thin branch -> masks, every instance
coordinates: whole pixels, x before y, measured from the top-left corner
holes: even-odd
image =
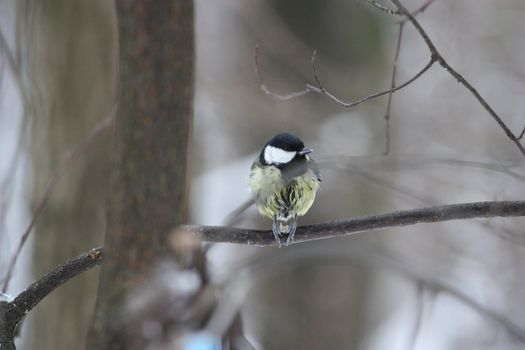
[[[85,137],[80,143],[76,145],[72,151],[67,155],[65,159],[52,177],[36,207],[31,220],[29,224],[22,235],[18,245],[14,254],[9,262],[6,275],[3,282],[2,288],[2,292],[6,292],[19,256],[29,236],[35,225],[37,220],[45,207],[49,199],[57,184],[68,171],[73,163],[77,160],[79,156],[91,143],[94,139],[110,126],[115,114],[116,104],[115,104],[105,118],[97,123],[94,127]]]
[[[353,102],[348,103],[343,101],[336,97],[325,89],[321,83],[315,67],[315,55],[312,60],[312,67],[318,87],[314,90],[315,87],[311,88],[312,91],[324,94],[337,103],[342,106],[346,108],[350,108],[358,105],[369,100],[394,92],[403,88],[410,84],[416,80],[428,70],[436,61],[436,59],[432,57],[425,67],[424,67],[415,75],[410,79],[402,84],[398,86],[385,91],[379,92],[362,98]]]
[[[294,243],[304,242],[332,237],[345,236],[361,232],[426,223],[430,223],[464,219],[499,217],[512,217],[525,216],[525,201],[489,201],[485,202],[464,203],[400,211],[384,214],[356,217],[351,219],[311,225],[298,228],[295,237]],[[276,244],[271,231],[215,226],[184,226],[184,228],[204,241],[230,243],[263,246],[275,246]]]
[[[398,9],[401,14],[407,17],[408,21],[410,21],[425,42],[431,54],[432,59],[437,62],[462,85],[469,90],[476,99],[489,114],[497,123],[511,141],[516,145],[523,155],[525,155],[525,147],[520,143],[520,139],[514,135],[501,118],[492,108],[479,93],[463,76],[450,66],[444,58],[438,51],[433,43],[418,21],[415,18],[402,4],[399,0],[390,0]]]
[[[267,88],[261,75],[259,69],[259,44],[256,44],[254,52],[254,68],[256,76],[259,81],[260,87],[263,92],[268,95],[274,98],[282,101],[286,101],[298,97],[303,96],[311,92],[313,87],[308,84],[307,83],[302,91],[293,92],[289,94],[285,95],[278,94],[273,92]]]
[[[13,300],[11,302],[0,304],[0,349],[14,349],[14,338],[16,326],[28,312],[38,304],[41,300],[58,287],[77,275],[98,265],[102,262],[103,254],[103,248],[95,248],[59,266],[28,287]]]
[[[368,3],[380,10],[388,14],[395,15],[400,15],[400,14],[399,10],[395,10],[388,7],[376,1],[372,0],[366,0]]]
[[[317,55],[317,50],[314,50],[311,59],[311,63],[313,75],[317,85],[321,93],[326,94],[326,90],[325,89],[321,83],[317,69],[316,65]]]
[[[518,137],[518,140],[521,140],[525,134],[525,126]]]
[[[414,17],[423,12],[436,0],[428,0],[418,8],[410,13],[413,15]],[[407,22],[409,20],[406,17],[398,21],[399,24],[402,24]]]
[[[425,194],[417,193],[414,188],[405,186],[401,183],[393,184],[385,170],[393,163],[404,168],[411,169],[427,165],[436,165],[443,164],[454,167],[457,166],[497,172],[508,176],[518,181],[525,181],[525,176],[508,169],[512,166],[501,164],[494,164],[445,158],[417,159],[406,158],[397,156],[392,156],[387,158],[383,157],[376,159],[367,159],[363,162],[357,157],[335,157],[328,161],[318,162],[318,166],[322,169],[342,170],[362,180],[364,180],[376,186],[380,186],[382,191],[386,190],[399,195],[405,196],[419,204],[427,206],[441,204],[433,198]],[[496,223],[491,221],[478,223],[483,227],[487,228],[490,233],[514,245],[525,245],[525,235],[521,235]]]
[[[385,148],[384,155],[388,155],[390,152],[390,115],[393,92],[388,93],[388,99],[386,108],[386,112],[384,117],[385,121]],[[395,88],[395,84],[397,71],[398,62],[401,45],[404,23],[400,23],[399,25],[397,42],[393,65],[391,81],[390,88],[391,89]]]
[[[395,91],[409,84],[418,78],[436,62],[437,62],[450,74],[472,94],[481,105],[497,123],[511,141],[516,145],[523,155],[525,155],[525,148],[520,141],[523,137],[525,133],[525,127],[518,137],[511,131],[499,116],[479,93],[463,76],[450,66],[444,58],[438,51],[432,41],[416,19],[415,15],[424,11],[434,0],[429,0],[411,14],[398,0],[389,0],[397,7],[397,11],[389,8],[373,0],[366,0],[369,4],[386,13],[405,16],[406,18],[400,22],[400,25],[406,21],[410,21],[424,41],[431,53],[431,58],[428,64],[412,79],[396,88],[379,93],[371,95],[351,103],[346,103],[327,91],[320,82],[315,63],[316,51],[312,57],[312,68],[314,72],[314,76],[318,86],[313,86],[307,83],[303,90],[285,95],[276,94],[268,89],[264,83],[261,77],[258,66],[258,46],[256,46],[255,55],[255,71],[260,82],[261,89],[268,95],[283,101],[306,95],[311,92],[314,92],[325,95],[340,105],[346,108],[352,107],[369,100]]]
[[[325,95],[340,105],[345,108],[350,108],[372,99],[394,92],[403,88],[415,81],[422,75],[437,61],[436,58],[432,57],[425,67],[422,68],[417,74],[407,81],[400,85],[394,88],[367,96],[353,102],[347,102],[343,101],[325,89],[321,82],[316,65],[316,51],[313,52],[311,61],[314,78],[318,86],[314,86],[310,84],[306,84],[304,89],[300,91],[290,93],[286,95],[280,95],[268,89],[263,80],[259,70],[258,53],[258,46],[256,44],[254,56],[254,66],[255,72],[259,81],[261,90],[268,95],[278,100],[285,101],[298,97],[306,95],[311,92]]]
[[[398,61],[401,46],[404,23],[409,19],[405,18],[397,22],[399,24],[397,41],[393,67],[392,74],[390,89],[394,89],[395,85]],[[390,115],[393,92],[388,93],[388,98],[385,116],[384,115],[385,123],[385,148],[384,155],[388,155],[390,152]],[[435,1],[433,0],[428,0],[424,4],[414,11],[412,13],[413,17],[424,11]]]
[[[325,89],[321,83],[315,67],[315,55],[312,60],[312,67],[318,87],[317,90],[311,90],[313,91],[321,93],[327,96],[334,101],[340,105],[346,108],[350,108],[372,99],[394,92],[403,88],[410,84],[417,79],[429,69],[436,61],[433,57],[427,65],[420,70],[417,74],[410,79],[404,83],[398,86],[391,89],[373,94],[360,99],[353,102],[348,103],[343,101],[336,97]]]

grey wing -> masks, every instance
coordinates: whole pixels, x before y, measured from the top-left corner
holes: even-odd
[[[309,168],[313,170],[317,177],[317,179],[320,183],[322,180],[322,179],[319,168],[317,164],[314,160],[310,158],[309,161],[308,166],[309,164]]]

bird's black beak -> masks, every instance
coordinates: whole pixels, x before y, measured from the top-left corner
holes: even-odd
[[[306,148],[302,149],[303,150],[297,152],[297,154],[302,156],[303,155],[309,154],[313,152],[313,149],[309,148]]]

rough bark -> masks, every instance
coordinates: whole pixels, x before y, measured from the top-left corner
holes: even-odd
[[[155,261],[166,252],[165,238],[170,229],[184,222],[187,215],[186,165],[192,118],[194,79],[194,53],[193,2],[188,0],[172,1],[117,0],[117,12],[120,47],[120,95],[115,145],[114,165],[108,204],[108,216],[105,247],[107,251],[107,259],[102,269],[95,318],[88,344],[89,349],[126,349],[126,340],[121,325],[123,303],[129,291],[146,280]]]

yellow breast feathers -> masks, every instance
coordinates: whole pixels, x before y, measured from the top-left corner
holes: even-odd
[[[255,197],[258,210],[260,214],[273,219],[279,212],[283,208],[287,208],[295,214],[299,216],[305,215],[312,205],[314,201],[319,184],[317,176],[310,168],[305,173],[286,182],[281,175],[281,170],[273,166],[260,167],[258,164],[254,164],[248,179],[248,184]]]

